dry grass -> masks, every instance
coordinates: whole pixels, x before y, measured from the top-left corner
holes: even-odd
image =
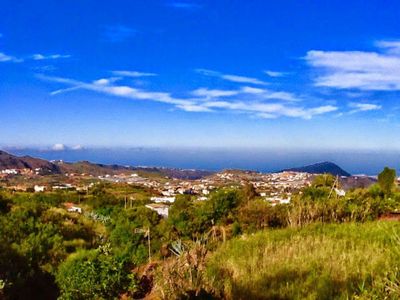
[[[372,222],[367,224],[311,225],[301,229],[289,229],[264,231],[251,236],[244,236],[224,244],[211,258],[208,263],[208,275],[217,295],[229,299],[346,299],[358,297],[363,299],[374,298],[379,299],[385,297],[395,299],[400,295],[397,274],[395,267],[400,263],[400,256],[397,250],[399,245],[395,233],[400,230],[400,223],[394,222]]]

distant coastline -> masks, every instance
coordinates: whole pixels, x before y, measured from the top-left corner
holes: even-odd
[[[300,150],[258,149],[254,150],[238,149],[234,150],[230,149],[162,148],[144,148],[146,147],[108,149],[104,148],[69,150],[58,151],[28,148],[22,149],[2,147],[4,150],[19,156],[28,155],[49,160],[62,160],[72,162],[86,160],[96,163],[136,166],[161,167],[218,171],[225,169],[231,169],[252,170],[262,172],[273,172],[297,166],[304,166],[320,161],[333,161],[351,174],[363,174],[373,176],[379,173],[385,166],[389,166],[400,171],[400,153],[393,151],[382,152],[372,151],[354,151],[348,150],[344,151],[308,150],[310,151]]]

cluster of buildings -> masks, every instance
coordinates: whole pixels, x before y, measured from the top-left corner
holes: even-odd
[[[239,187],[246,184],[252,184],[258,194],[273,205],[280,204],[286,204],[290,202],[292,194],[304,187],[310,185],[314,175],[306,173],[292,172],[285,172],[265,174],[247,171],[234,171],[224,171],[201,179],[193,180],[167,179],[163,178],[162,180],[152,179],[137,176],[118,175],[103,177],[101,179],[114,182],[122,182],[133,183],[153,188],[155,195],[150,198],[151,204],[146,205],[146,207],[155,211],[160,215],[167,218],[169,206],[175,201],[177,195],[191,195],[197,197],[197,200],[206,200],[211,191],[220,187]]]
[[[79,182],[79,178],[90,178],[113,183],[123,183],[146,187],[150,189],[152,194],[150,199],[152,203],[145,206],[154,211],[167,218],[169,206],[175,201],[177,195],[191,195],[200,201],[206,200],[211,192],[217,188],[226,187],[238,187],[248,184],[253,185],[258,195],[268,201],[273,205],[285,203],[289,203],[291,198],[292,194],[304,187],[310,185],[314,175],[308,173],[290,172],[271,173],[267,174],[250,171],[230,170],[226,170],[209,176],[194,180],[184,179],[168,178],[160,176],[153,176],[139,175],[136,173],[125,173],[109,175],[95,176],[88,174],[68,174],[66,182],[56,183],[44,185],[36,184],[33,188],[33,192],[43,192],[53,190],[64,190],[73,189],[80,190],[83,188],[75,182]],[[12,176],[18,174],[24,174],[25,170],[8,169],[0,171],[0,176]],[[29,170],[28,175],[35,174],[41,170]],[[91,187],[86,185],[85,189],[87,190]]]

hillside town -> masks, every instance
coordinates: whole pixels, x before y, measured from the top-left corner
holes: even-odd
[[[162,216],[167,217],[169,205],[173,203],[178,195],[191,195],[200,201],[206,200],[210,193],[217,188],[226,187],[238,187],[247,184],[252,184],[258,194],[273,205],[280,203],[290,203],[291,194],[310,184],[314,175],[308,173],[298,172],[261,173],[249,171],[229,170],[219,172],[209,176],[193,180],[140,175],[133,172],[124,172],[117,174],[107,174],[96,176],[92,174],[80,173],[82,174],[71,173],[67,173],[63,176],[40,183],[44,179],[39,174],[40,170],[38,169],[33,172],[26,169],[5,169],[1,171],[1,179],[0,184],[9,189],[23,191],[23,190],[38,193],[49,191],[66,190],[87,191],[94,186],[102,182],[114,184],[124,184],[143,187],[152,191],[152,195],[149,199],[151,203],[147,204],[146,207],[155,211]],[[28,180],[23,180],[16,184],[6,185],[18,177],[22,177]],[[81,212],[80,208],[74,207],[75,211]],[[72,204],[70,204],[68,209],[71,209]]]
[[[212,192],[223,187],[240,188],[246,185],[251,185],[259,197],[273,205],[290,203],[293,194],[312,183],[315,174],[298,170],[292,170],[270,173],[240,170],[225,170],[215,173],[203,171],[173,169],[172,172],[166,173],[167,169],[141,168],[135,169],[130,167],[99,165],[88,162],[66,163],[62,161],[46,161],[30,157],[28,162],[25,157],[17,157],[2,151],[3,165],[0,171],[0,186],[9,190],[37,193],[64,191],[73,191],[84,194],[102,184],[107,184],[117,187],[129,186],[133,188],[138,187],[145,191],[146,207],[157,212],[160,216],[167,217],[169,206],[174,203],[178,195],[189,195],[197,201],[206,201]],[[346,190],[357,187],[367,187],[377,180],[373,177],[363,176],[337,176],[345,190],[335,188],[336,195],[344,196]],[[308,167],[323,167],[341,170],[338,166],[328,163],[319,163]],[[120,196],[127,198],[131,201],[137,200],[135,196],[128,193]],[[71,203],[69,209],[74,205],[74,211],[82,213],[81,208]],[[189,171],[195,179],[185,178]],[[174,176],[165,176],[172,173]]]

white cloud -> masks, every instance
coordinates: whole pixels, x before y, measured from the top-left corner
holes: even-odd
[[[72,56],[70,55],[52,54],[52,55],[34,54],[33,56],[32,54],[32,59],[35,60],[51,60],[65,58],[69,58]]]
[[[211,101],[203,104],[205,107],[215,109],[215,108],[231,110],[251,113],[255,115],[259,116],[263,118],[275,118],[283,116],[288,117],[296,117],[306,119],[311,119],[313,116],[327,113],[335,111],[339,108],[329,105],[310,108],[307,108],[292,106],[285,105],[281,103],[262,103],[258,102],[246,103],[238,101],[234,102],[224,101]]]
[[[249,83],[257,85],[266,85],[269,84],[265,82],[258,79],[249,77],[234,75],[222,75],[221,78],[230,81],[240,83]]]
[[[64,144],[58,143],[56,144],[54,144],[51,149],[54,151],[62,151],[66,150],[66,148]]]
[[[158,74],[152,73],[141,72],[135,71],[112,71],[112,74],[117,76],[128,77],[134,77],[132,78],[142,77],[155,76]]]
[[[276,119],[277,117],[278,116],[273,114],[267,113],[259,113],[255,115],[257,116],[264,119]]]
[[[78,144],[78,145],[73,146],[72,145],[71,150],[75,150],[76,151],[84,149],[84,147]]]
[[[214,89],[200,88],[191,92],[194,96],[210,98],[215,98],[222,97],[231,96],[239,94],[239,91],[235,90],[222,90]]]
[[[65,92],[78,89],[82,89],[89,90],[110,95],[139,100],[147,100],[166,103],[178,105],[191,104],[192,102],[188,100],[185,100],[172,97],[169,93],[161,92],[153,92],[122,85],[118,86],[106,83],[105,81],[101,81],[102,84],[96,83],[87,83],[67,78],[57,77],[42,75],[37,75],[38,78],[51,81],[65,84],[70,86],[69,88],[57,90],[51,93],[53,95],[59,94]]]
[[[379,41],[376,43],[377,47],[381,48],[385,48],[386,51],[393,54],[400,54],[400,40],[393,40],[389,41]]]
[[[269,83],[260,80],[256,78],[243,76],[227,74],[224,74],[216,71],[205,69],[196,69],[195,71],[203,75],[209,76],[218,77],[225,80],[238,83],[242,83],[258,85],[266,85]]]
[[[23,59],[16,58],[16,57],[8,55],[2,52],[0,52],[0,62],[11,62],[18,63],[23,62]]]
[[[294,95],[294,94],[286,92],[278,92],[268,91],[264,96],[265,99],[275,99],[287,101],[298,101],[301,100]]]
[[[301,99],[294,94],[289,92],[279,91],[273,91],[268,89],[264,89],[245,86],[241,89],[243,93],[258,95],[258,97],[265,99],[271,99],[287,101],[300,101]]]
[[[245,86],[243,87],[242,88],[242,92],[245,93],[249,94],[253,94],[258,95],[263,94],[267,91],[264,89],[251,87]]]
[[[282,72],[273,71],[269,70],[265,70],[267,71],[264,71],[264,73],[271,77],[282,77],[286,75],[288,73]]]
[[[206,107],[205,106],[200,104],[200,105],[189,103],[185,104],[180,104],[176,106],[178,108],[188,112],[211,112],[212,110],[210,108]]]
[[[342,89],[377,90],[383,91],[400,90],[400,42],[388,41],[380,41],[377,44],[383,52],[351,51],[319,51],[313,50],[308,52],[305,58],[310,65],[321,71],[315,80],[315,86],[321,86]]]
[[[106,85],[110,84],[110,80],[105,78],[101,78],[103,79],[100,79],[93,81],[94,84],[99,85]]]
[[[378,110],[382,109],[382,107],[381,105],[366,103],[350,103],[350,107],[354,108],[351,112],[350,110],[351,115],[353,113],[361,112]]]
[[[245,86],[237,90],[224,90],[216,89],[200,88],[195,90],[190,93],[197,97],[203,97],[206,99],[215,98],[236,96],[237,95],[244,94],[253,95],[251,96],[257,100],[270,99],[288,101],[298,101],[300,100],[297,96],[292,93],[280,91],[274,91],[267,89],[258,88]]]
[[[158,92],[139,89],[124,85],[115,85],[110,81],[106,79],[101,79],[88,83],[68,78],[52,77],[38,74],[38,78],[67,85],[69,86],[63,89],[57,90],[51,93],[53,95],[75,90],[82,89],[93,91],[104,94],[137,100],[143,100],[159,102],[169,104],[179,109],[190,112],[204,112],[231,111],[243,113],[264,118],[290,117],[297,118],[309,119],[316,115],[319,115],[335,111],[339,108],[330,105],[326,105],[308,108],[296,106],[294,102],[266,103],[262,102],[264,98],[264,94],[268,97],[275,98],[274,94],[284,92],[273,92],[266,90],[259,91],[251,88],[245,88],[236,91],[214,90],[203,88],[191,92],[191,94],[195,94],[198,98],[177,98],[166,92]],[[238,96],[245,91],[255,94],[261,93],[262,97],[248,100],[245,102],[237,100],[219,100],[218,97]]]
[[[98,85],[109,85],[121,79],[118,77],[112,77],[110,78],[103,78],[96,80],[93,81],[93,84]]]

